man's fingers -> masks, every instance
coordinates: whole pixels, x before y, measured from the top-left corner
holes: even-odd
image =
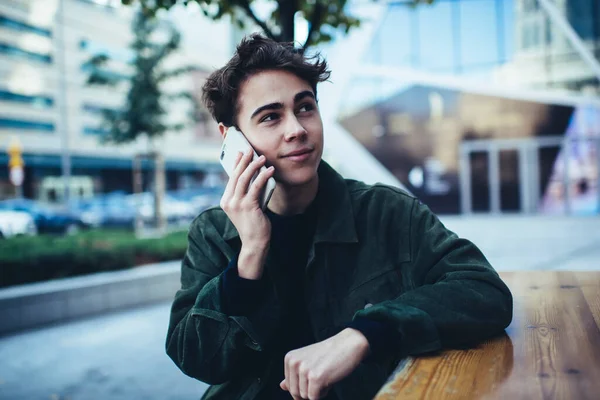
[[[284,366],[285,380],[288,387],[288,390],[291,395],[296,397],[300,396],[298,385],[298,369],[299,363],[294,357],[291,353],[287,353],[284,359]]]
[[[251,184],[247,194],[250,199],[256,199],[260,204],[259,197],[261,194],[267,183],[268,179],[272,177],[274,173],[274,167],[271,166],[265,170],[261,171],[257,177],[252,184]]]
[[[309,377],[308,384],[307,397],[311,399],[319,399],[325,397],[328,391],[324,384],[324,381],[321,375],[313,373],[311,373]]]
[[[256,176],[266,161],[265,157],[261,156],[249,164],[246,169],[239,177],[237,182],[235,191],[234,196],[240,199],[245,196],[249,189],[250,183],[253,177]]]
[[[235,191],[235,187],[237,182],[237,179],[233,179],[234,175],[233,173],[229,178],[228,182],[223,193],[222,198],[223,200],[228,201],[233,195]],[[240,152],[236,155],[236,162],[235,160],[236,169],[242,158],[244,154]],[[235,167],[234,170],[235,172]]]
[[[289,393],[289,389],[285,380],[283,380],[280,384],[280,388],[285,391],[288,391]],[[292,396],[293,399],[296,400],[302,400],[301,398],[296,396]]]
[[[231,177],[231,178],[236,180],[236,184],[239,179],[240,175],[244,172],[252,160],[253,156],[253,152],[252,148],[249,148],[242,156],[237,163],[235,168]]]
[[[288,379],[289,391],[292,396],[300,397],[299,386],[298,372],[297,369],[293,365],[291,369],[290,367],[290,375]]]
[[[290,392],[290,378],[289,380],[290,373],[290,369],[288,361],[288,357],[287,355],[284,359],[284,377],[285,375],[284,383],[288,392]]]
[[[309,373],[308,368],[302,365],[300,365],[298,369],[298,388],[300,396],[304,399],[308,399],[309,397],[309,392],[308,394],[309,389],[308,374]]]

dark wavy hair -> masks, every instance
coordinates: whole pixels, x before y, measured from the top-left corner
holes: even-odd
[[[282,70],[289,71],[308,83],[312,88],[316,99],[317,91],[317,84],[329,79],[330,73],[325,60],[318,54],[311,57],[305,56],[302,49],[295,48],[293,43],[280,43],[259,34],[254,34],[244,38],[237,47],[235,54],[224,67],[215,71],[209,76],[202,89],[202,100],[215,120],[227,126],[236,125],[236,115],[239,110],[237,102],[240,85],[252,75],[265,70]]]

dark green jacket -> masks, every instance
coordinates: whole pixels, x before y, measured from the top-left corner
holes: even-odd
[[[400,332],[401,344],[386,359],[363,363],[347,378],[333,386],[340,400],[371,398],[384,383],[401,357],[426,353],[447,347],[468,346],[501,332],[512,320],[512,295],[476,245],[447,230],[427,207],[401,190],[379,184],[371,186],[352,180],[345,180],[323,161],[319,168],[319,189],[317,197],[318,222],[306,269],[305,281],[306,307],[314,336],[319,342],[336,333],[355,317],[360,316],[384,322]],[[228,316],[222,311],[221,294],[222,273],[241,247],[238,233],[222,209],[216,207],[203,212],[191,225],[187,252],[182,264],[181,287],[174,299],[166,343],[167,353],[185,374],[212,385],[205,395],[205,399],[255,399],[267,379],[274,364],[269,348],[285,310],[280,307],[277,294],[278,270],[268,255],[265,267],[270,282],[269,291],[259,309],[246,316]]]

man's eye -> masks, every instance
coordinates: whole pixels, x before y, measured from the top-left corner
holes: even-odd
[[[311,104],[303,104],[298,110],[298,112],[305,112],[312,111],[314,108],[315,107]]]
[[[274,113],[272,113],[264,116],[260,121],[261,122],[267,122],[275,120],[278,118],[278,115]]]

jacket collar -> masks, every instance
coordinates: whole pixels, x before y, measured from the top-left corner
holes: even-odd
[[[322,160],[318,168],[319,182],[319,186],[316,199],[317,213],[317,224],[314,242],[326,242],[349,243],[358,242],[356,232],[352,205],[349,192],[344,179],[331,167],[326,162]],[[227,218],[224,229],[223,238],[229,240],[239,236],[238,232],[232,222]]]

